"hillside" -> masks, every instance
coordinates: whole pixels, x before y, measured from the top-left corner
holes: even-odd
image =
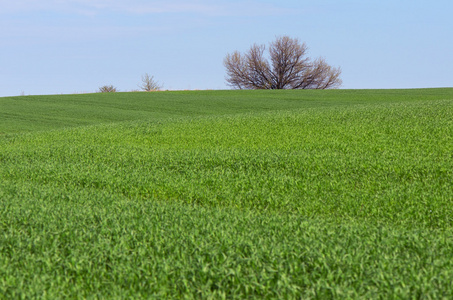
[[[62,294],[68,297],[247,298],[442,298],[453,294],[453,255],[453,89],[426,89],[418,90],[244,91],[212,91],[102,94],[1,98],[0,151],[0,278],[0,294],[9,298],[28,297],[52,298]]]
[[[160,120],[169,118],[230,115],[241,113],[268,111],[291,110],[301,108],[351,105],[355,104],[400,102],[420,100],[452,99],[453,89],[414,89],[412,90],[333,90],[319,91],[315,90],[293,91],[289,90],[271,91],[188,91],[145,93],[123,93],[33,96],[7,97],[0,98],[0,133],[7,133],[28,132],[79,126],[135,120]]]

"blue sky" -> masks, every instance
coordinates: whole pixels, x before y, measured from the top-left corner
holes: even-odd
[[[312,1],[256,0],[234,1],[213,0],[157,1],[133,0],[0,0],[0,96],[94,92],[102,85],[112,84],[122,92],[137,89],[142,74],[149,73],[164,85],[164,89],[226,89],[223,59],[227,53],[246,50],[254,43],[267,44],[277,36],[286,35],[299,39],[308,45],[310,58],[323,56],[330,65],[342,67],[343,88],[413,88],[453,86],[453,0],[328,0]]]

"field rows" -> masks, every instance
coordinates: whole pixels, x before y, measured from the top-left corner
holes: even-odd
[[[262,94],[244,93],[243,104],[230,100],[240,108],[228,111],[226,102],[217,110],[196,114],[197,93],[178,104],[177,97],[168,99],[174,110],[185,105],[194,105],[190,112],[139,118],[134,121],[123,119],[90,126],[59,128],[54,124],[44,131],[39,127],[29,133],[15,134],[4,127],[6,134],[0,136],[0,292],[8,298],[27,297],[54,298],[57,294],[69,297],[246,298],[443,298],[452,294],[453,212],[453,90],[412,91],[381,91],[389,96],[381,101],[370,91],[354,92],[340,91],[304,95],[311,100],[284,110],[286,103],[297,101],[297,94],[283,92],[268,96],[260,110],[249,111]],[[227,102],[226,92],[217,92]],[[98,103],[110,103],[106,97]],[[231,92],[236,98],[241,92]]]

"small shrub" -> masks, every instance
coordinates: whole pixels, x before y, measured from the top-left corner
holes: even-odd
[[[117,92],[117,88],[112,85],[103,85],[105,86],[101,86],[98,91],[100,93],[106,93],[113,92]]]
[[[149,91],[147,92],[154,91],[159,91],[162,87],[155,79],[154,81],[154,76],[151,76],[147,73],[145,73],[142,77],[142,84],[138,86],[144,91]]]

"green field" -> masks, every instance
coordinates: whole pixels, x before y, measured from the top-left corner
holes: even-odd
[[[440,299],[453,297],[453,89],[416,89],[409,90],[243,91],[205,91],[34,96],[0,98],[0,298],[239,298],[316,298]]]

